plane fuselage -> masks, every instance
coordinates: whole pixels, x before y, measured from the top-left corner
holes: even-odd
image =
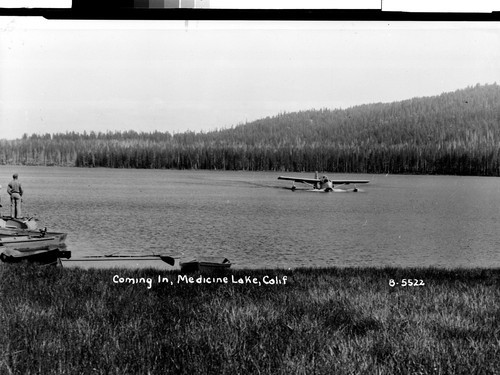
[[[319,184],[319,189],[323,190],[326,192],[331,192],[333,189],[333,184],[325,175],[317,185]]]

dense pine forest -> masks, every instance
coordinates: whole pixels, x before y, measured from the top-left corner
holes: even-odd
[[[134,131],[98,133],[35,134],[16,140],[0,140],[0,164],[51,165],[87,167],[190,169],[300,171],[324,171],[344,173],[444,174],[461,175],[500,176],[500,86],[496,84],[478,85],[432,97],[418,98],[391,103],[368,104],[345,109],[325,109],[286,113],[226,129],[200,133],[190,132],[171,134],[167,132],[139,133]]]

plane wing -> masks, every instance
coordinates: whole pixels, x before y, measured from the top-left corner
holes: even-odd
[[[311,184],[316,184],[314,183],[320,182],[320,179],[310,178],[299,178],[295,177],[279,176],[278,179],[285,180],[289,180],[297,182],[303,182]]]
[[[356,184],[360,184],[369,183],[369,180],[331,180],[332,184],[336,185],[339,184],[352,184],[350,183]]]
[[[285,180],[289,180],[297,182],[303,182],[311,184],[313,184],[317,183],[321,181],[320,179],[310,178],[291,177],[283,176],[279,176],[278,179]],[[334,185],[343,184],[360,184],[369,183],[369,180],[330,180]]]

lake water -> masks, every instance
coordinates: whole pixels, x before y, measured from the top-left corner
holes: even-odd
[[[278,180],[278,172],[241,172],[96,169],[0,166],[2,214],[9,214],[6,186],[14,172],[18,172],[25,191],[23,212],[39,219],[39,226],[68,233],[67,245],[74,257],[99,254],[142,254],[161,253],[178,255],[185,260],[201,255],[222,255],[231,260],[236,268],[256,268],[330,266],[379,266],[500,267],[500,178],[435,176],[334,175],[338,178],[371,179],[370,184],[361,185],[358,193],[316,193],[290,190],[291,182]],[[314,174],[280,173],[310,177]]]

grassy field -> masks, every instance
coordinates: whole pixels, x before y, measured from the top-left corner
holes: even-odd
[[[0,265],[0,374],[318,374],[500,374],[500,270],[381,269],[357,269],[235,270],[223,277],[210,279],[184,278],[177,271],[141,270],[94,270],[43,268]]]

